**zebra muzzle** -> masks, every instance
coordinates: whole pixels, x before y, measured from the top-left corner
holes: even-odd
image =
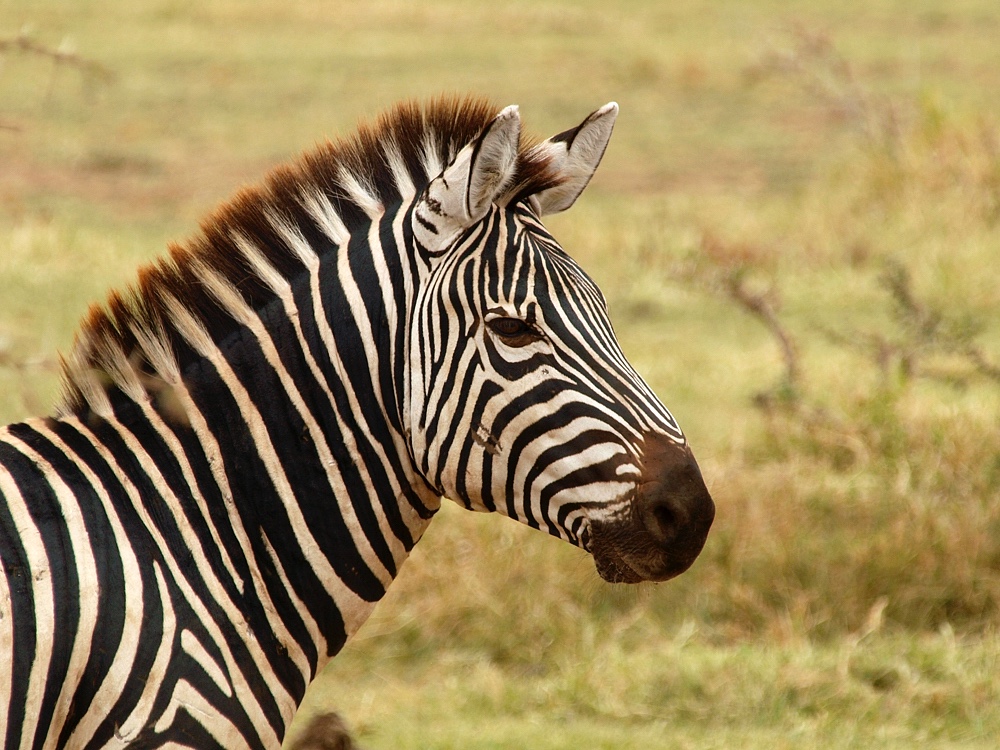
[[[702,550],[715,515],[715,506],[702,477],[700,470],[689,448],[654,435],[645,442],[643,458],[642,477],[632,498],[630,511],[617,521],[593,524],[593,540],[591,549],[600,575],[610,582],[665,581],[678,575],[689,568]]]

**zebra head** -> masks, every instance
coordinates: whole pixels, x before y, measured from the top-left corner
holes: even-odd
[[[688,569],[701,550],[714,517],[714,505],[685,437],[673,417],[627,361],[615,337],[604,298],[597,286],[545,229],[539,217],[568,209],[586,186],[603,155],[619,108],[613,102],[593,113],[578,126],[526,150],[521,147],[518,109],[507,107],[431,181],[411,209],[408,222],[415,253],[422,263],[411,313],[407,394],[411,451],[419,471],[437,491],[473,510],[500,512],[591,551],[601,576],[612,582],[664,581]],[[550,173],[542,188],[529,195],[517,189],[525,160],[545,164]]]

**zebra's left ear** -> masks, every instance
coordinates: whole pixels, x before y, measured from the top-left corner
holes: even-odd
[[[533,196],[539,215],[544,215],[561,212],[572,206],[589,182],[603,156],[609,141],[618,112],[618,103],[611,102],[592,113],[578,126],[558,134],[536,146],[534,150],[543,152],[552,162],[562,182],[555,187],[543,190]]]

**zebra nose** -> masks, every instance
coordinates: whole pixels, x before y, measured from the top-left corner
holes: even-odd
[[[700,553],[715,515],[715,505],[707,489],[696,461],[687,446],[680,446],[664,438],[648,438],[644,447],[643,466],[643,478],[636,495],[636,510],[643,526],[655,543],[667,554],[671,567],[687,568]]]

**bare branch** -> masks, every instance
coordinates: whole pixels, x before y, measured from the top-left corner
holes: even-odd
[[[53,48],[34,41],[26,31],[22,31],[17,36],[6,38],[0,38],[0,53],[16,52],[48,58],[58,65],[66,65],[80,69],[102,80],[110,80],[114,74],[102,64],[84,57],[69,49],[64,45],[59,48]]]
[[[990,379],[1000,383],[1000,367],[989,360],[978,347],[969,347],[965,352],[967,357],[979,373]]]
[[[784,364],[784,375],[776,385],[755,395],[754,402],[761,406],[768,406],[779,400],[788,405],[798,400],[801,382],[801,370],[797,345],[777,314],[778,296],[773,288],[755,292],[748,283],[748,273],[753,266],[754,259],[767,253],[755,246],[725,241],[707,230],[702,236],[700,257],[678,266],[676,273],[691,280],[716,294],[725,295],[742,309],[761,321],[778,343]]]
[[[874,94],[859,79],[852,65],[838,50],[828,35],[799,26],[794,26],[788,35],[791,40],[790,48],[781,49],[774,45],[759,56],[757,62],[744,68],[744,77],[752,84],[767,80],[779,79],[793,82],[804,92],[841,120],[857,128],[869,144],[887,148],[892,152],[898,147],[901,129],[897,110],[892,101]]]
[[[880,284],[889,294],[894,304],[893,316],[896,325],[893,334],[860,330],[841,332],[825,327],[819,329],[833,344],[861,352],[872,360],[884,378],[896,375],[904,381],[919,377],[960,386],[964,386],[978,375],[1000,383],[1000,368],[974,341],[984,326],[980,320],[963,318],[939,309],[920,299],[914,290],[910,273],[903,265],[893,263],[880,275]]]
[[[779,319],[767,293],[755,293],[747,288],[744,274],[732,273],[725,280],[725,287],[731,299],[738,303],[743,309],[759,319],[776,339],[780,347],[785,366],[784,386],[793,393],[797,391],[800,381],[800,367],[797,347],[791,336]]]

